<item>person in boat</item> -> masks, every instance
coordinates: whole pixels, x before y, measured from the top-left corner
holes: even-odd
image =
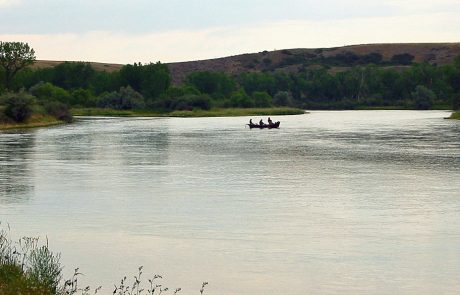
[[[270,117],[268,117],[268,124],[270,125],[274,124],[273,123]]]
[[[254,125],[253,121],[252,123],[252,117],[249,122],[249,125]]]
[[[264,126],[266,124],[262,121],[264,120],[262,118],[259,122],[260,127],[261,126]]]

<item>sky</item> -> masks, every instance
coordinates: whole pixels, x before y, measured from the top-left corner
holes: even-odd
[[[377,43],[460,42],[460,0],[253,0],[132,0],[128,1],[114,0],[0,0],[0,41],[25,41],[35,50],[37,59],[52,60],[92,61],[124,64],[138,62],[174,62],[213,58],[278,49],[333,47],[347,45]]]

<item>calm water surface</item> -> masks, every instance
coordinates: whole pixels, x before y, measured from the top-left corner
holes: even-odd
[[[52,128],[0,133],[0,221],[9,223],[15,234],[47,236],[52,248],[62,253],[62,260],[69,275],[77,265],[84,274],[83,283],[103,287],[104,294],[111,294],[113,285],[124,275],[133,276],[139,265],[143,265],[145,278],[159,273],[165,277],[164,284],[171,288],[183,287],[182,294],[198,294],[202,281],[210,281],[206,294],[458,294],[460,285],[460,122],[442,119],[449,114],[441,111],[345,111],[341,112],[319,112],[298,116],[274,117],[282,122],[280,130],[251,130],[243,127],[250,118],[82,118],[75,124]]]

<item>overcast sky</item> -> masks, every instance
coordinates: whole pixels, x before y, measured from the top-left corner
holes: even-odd
[[[129,1],[113,0],[0,0],[0,41],[27,41],[35,50],[38,59],[95,61],[120,63],[147,62],[167,62],[203,59],[285,48],[316,48],[368,43],[417,42],[460,42],[460,0],[263,0],[133,0]]]

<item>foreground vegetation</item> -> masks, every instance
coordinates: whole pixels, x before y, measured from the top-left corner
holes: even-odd
[[[89,287],[80,287],[78,279],[82,275],[77,267],[74,272],[73,276],[69,279],[63,280],[63,267],[60,261],[61,257],[59,253],[54,253],[49,249],[48,242],[42,244],[38,238],[24,237],[15,242],[10,238],[9,231],[0,227],[0,294],[5,295],[16,295],[20,294],[29,295],[75,295],[79,294],[83,295],[96,294],[102,289],[98,287],[93,290]],[[144,284],[143,279],[143,269],[142,265],[139,269],[132,282],[125,277],[121,279],[120,284],[115,284],[112,294],[117,295],[134,295],[176,294],[181,291],[181,288],[170,289],[160,283],[163,276],[155,275]],[[203,282],[199,291],[202,295],[208,282]]]

